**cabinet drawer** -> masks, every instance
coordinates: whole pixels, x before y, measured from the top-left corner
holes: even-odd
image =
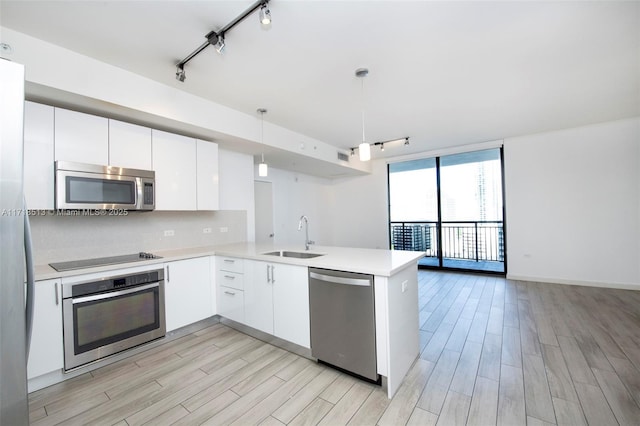
[[[244,292],[233,288],[222,286],[218,286],[218,314],[223,317],[227,318],[240,323],[244,323]]]
[[[223,286],[232,288],[240,290],[244,290],[244,275],[239,273],[220,270],[221,271],[217,271],[216,282],[218,286]]]
[[[218,269],[220,270],[239,273],[244,273],[244,260],[236,258],[228,257],[218,257],[217,260]]]

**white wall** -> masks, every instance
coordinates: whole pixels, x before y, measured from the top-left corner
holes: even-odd
[[[219,151],[219,204],[221,210],[237,210],[246,212],[246,241],[255,241],[255,218],[254,187],[253,183],[254,173],[253,156],[221,149]]]
[[[326,213],[331,221],[330,232],[332,244],[338,246],[389,249],[388,215],[387,165],[385,161],[375,159],[372,163],[372,174],[363,176],[335,180],[331,188],[330,199]]]
[[[306,215],[309,221],[309,237],[318,245],[331,245],[332,241],[330,236],[331,218],[327,213],[327,208],[331,186],[331,180],[319,178],[301,173],[286,171],[270,167],[267,177],[255,178],[260,181],[272,182],[274,205],[274,244],[296,244],[304,247],[305,234],[303,229],[300,233],[297,229],[300,217]]]
[[[607,123],[541,134],[505,139],[505,177],[507,233],[508,277],[518,279],[623,287],[640,288],[640,118]]]

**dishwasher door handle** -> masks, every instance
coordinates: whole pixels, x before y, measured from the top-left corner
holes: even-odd
[[[368,279],[362,279],[354,278],[340,277],[322,274],[315,272],[309,272],[310,279],[311,278],[323,281],[346,285],[363,286],[367,287],[371,285],[371,281]]]

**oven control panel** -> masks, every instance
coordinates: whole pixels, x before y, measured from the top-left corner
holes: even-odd
[[[116,289],[132,287],[158,282],[164,279],[164,271],[161,269],[142,273],[114,277],[110,277],[95,281],[75,284],[72,285],[71,297],[75,297],[100,293]]]

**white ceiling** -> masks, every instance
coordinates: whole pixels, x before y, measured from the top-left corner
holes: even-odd
[[[227,49],[222,57],[209,47],[185,66],[187,80],[182,84],[175,79],[175,64],[201,44],[209,31],[221,28],[247,8],[253,0],[217,1],[165,0],[111,1],[24,1],[0,0],[0,24],[250,114],[261,106],[269,110],[264,119],[344,149],[357,145],[361,137],[361,81],[354,76],[355,68],[368,67],[371,74],[365,79],[366,139],[371,142],[411,136],[411,146],[386,149],[384,156],[401,155],[640,115],[640,1],[570,2],[475,1],[471,2],[271,0],[273,23],[269,31],[261,29],[256,13],[227,33]]]

